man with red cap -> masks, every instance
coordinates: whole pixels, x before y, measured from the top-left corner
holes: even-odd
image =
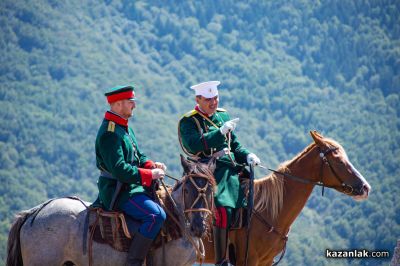
[[[142,265],[153,240],[156,236],[166,218],[165,211],[153,200],[153,185],[156,179],[164,178],[166,167],[163,163],[150,161],[147,157],[139,148],[134,132],[128,125],[128,119],[133,115],[133,111],[136,107],[134,90],[133,86],[120,86],[111,89],[105,95],[110,106],[110,110],[105,113],[105,116],[98,132],[95,145],[97,166],[100,170],[100,176],[98,180],[98,187],[99,191],[98,202],[107,210],[117,210],[121,211],[142,223],[137,233],[134,235],[127,259],[127,265]]]
[[[207,161],[213,156],[217,157],[216,168],[214,174],[217,184],[217,191],[214,197],[216,208],[216,218],[214,222],[213,233],[214,238],[215,258],[216,265],[228,265],[227,252],[228,234],[233,216],[234,210],[246,206],[246,201],[244,193],[240,185],[239,174],[243,169],[243,165],[256,165],[260,163],[260,159],[253,153],[251,153],[241,145],[234,131],[240,118],[231,119],[227,111],[218,107],[219,103],[218,87],[220,81],[208,81],[190,87],[195,91],[195,100],[197,104],[193,110],[188,112],[180,119],[178,127],[178,134],[180,143],[183,150],[192,160]]]

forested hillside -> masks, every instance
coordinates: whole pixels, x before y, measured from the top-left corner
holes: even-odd
[[[206,1],[152,0],[148,1],[110,0],[103,1],[1,0],[0,5],[0,249],[0,261],[5,261],[7,234],[15,212],[32,207],[50,198],[75,195],[89,201],[96,199],[98,171],[95,166],[94,143],[97,130],[107,106],[103,93],[110,87],[122,84],[136,83],[137,109],[130,123],[135,132],[142,150],[155,160],[166,162],[171,175],[180,176],[179,149],[177,137],[177,120],[194,106],[194,96],[188,86],[208,80],[220,80],[220,106],[230,111],[232,117],[241,117],[237,129],[241,143],[260,157],[264,165],[274,168],[284,161],[292,158],[312,141],[308,132],[314,129],[338,141],[344,146],[351,161],[373,187],[368,201],[357,202],[334,191],[326,191],[324,198],[319,188],[315,189],[306,207],[292,228],[286,253],[281,265],[387,265],[390,259],[325,259],[325,249],[360,249],[393,251],[400,234],[400,166],[400,2],[395,0],[285,1]],[[268,174],[258,168],[257,177]]]

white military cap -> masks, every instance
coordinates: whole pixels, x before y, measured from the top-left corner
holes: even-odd
[[[217,87],[220,83],[220,81],[208,81],[189,87],[194,90],[195,90],[195,92],[196,96],[200,95],[206,98],[212,98],[218,95],[218,89]]]

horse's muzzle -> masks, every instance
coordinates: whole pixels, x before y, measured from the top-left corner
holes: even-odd
[[[367,199],[371,190],[371,186],[367,183],[365,183],[360,186],[356,188],[353,189],[352,196],[355,200],[359,201]]]
[[[190,230],[193,236],[198,237],[200,238],[204,236],[207,230],[207,226],[206,223],[203,218],[197,217],[193,219],[190,226]]]

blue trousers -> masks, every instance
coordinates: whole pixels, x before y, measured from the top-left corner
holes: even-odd
[[[151,239],[154,239],[160,230],[162,225],[166,218],[166,214],[164,210],[148,196],[143,194],[138,194],[140,195],[135,195],[129,198],[127,202],[123,204],[122,209],[125,213],[133,218],[142,222],[141,226],[139,228],[139,232],[144,236]]]

